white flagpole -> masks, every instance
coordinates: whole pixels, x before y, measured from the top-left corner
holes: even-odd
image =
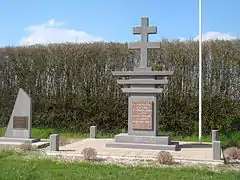
[[[199,0],[199,40],[198,38],[199,42],[199,141],[201,144],[202,140],[202,0]]]

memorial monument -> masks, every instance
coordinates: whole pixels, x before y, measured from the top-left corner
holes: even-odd
[[[31,143],[40,141],[40,139],[36,138],[31,138],[32,120],[32,104],[31,99],[27,93],[22,89],[20,89],[18,93],[16,101],[9,121],[8,125],[6,129],[5,136],[0,138],[0,142],[6,142],[6,143],[10,142],[27,143]]]
[[[172,76],[174,72],[170,71],[152,71],[152,67],[148,67],[148,49],[156,48],[160,48],[160,42],[148,42],[148,34],[157,34],[157,27],[149,27],[149,22],[148,18],[143,17],[145,18],[141,18],[141,27],[133,27],[133,34],[141,34],[141,41],[134,43],[129,43],[128,48],[131,49],[140,49],[140,67],[135,67],[133,71],[116,71],[112,72],[114,76],[120,77],[117,81],[118,84],[128,86],[121,89],[124,93],[128,93],[128,133],[122,133],[115,136],[115,142],[106,144],[106,147],[119,148],[133,148],[142,149],[165,150],[176,150],[176,144],[171,143],[171,137],[164,135],[159,135],[158,130],[158,125],[159,121],[158,116],[158,103],[157,99],[159,93],[162,93],[163,89],[161,88],[157,88],[157,86],[162,85],[167,85],[168,83],[167,77]],[[125,79],[121,79],[122,76]],[[126,80],[125,77],[129,77]]]

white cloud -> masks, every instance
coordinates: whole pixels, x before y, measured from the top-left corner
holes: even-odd
[[[43,44],[56,43],[75,42],[73,43],[86,42],[101,41],[105,40],[102,37],[96,36],[91,35],[83,31],[72,29],[61,28],[64,24],[64,22],[58,22],[53,19],[52,19],[47,22],[43,24],[39,25],[28,26],[28,27],[24,29],[28,32],[28,36],[27,37],[23,37],[20,41],[20,45],[24,45]]]
[[[231,35],[232,34],[217,32],[206,32],[208,33],[204,33],[202,36],[202,40],[204,41],[213,40],[231,40],[239,38],[239,37]],[[197,40],[198,40],[199,36],[198,36],[194,39]]]

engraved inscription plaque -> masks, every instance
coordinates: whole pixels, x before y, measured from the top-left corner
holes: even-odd
[[[133,101],[132,102],[132,128],[136,130],[152,130],[153,126],[152,111],[153,102],[150,100],[135,100]]]
[[[13,129],[27,130],[28,128],[28,117],[26,116],[14,116],[13,119]]]

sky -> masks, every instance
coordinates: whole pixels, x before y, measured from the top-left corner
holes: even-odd
[[[190,39],[196,39],[198,35],[198,0],[99,0],[41,0],[37,1],[29,0],[1,0],[0,7],[0,20],[1,24],[0,33],[0,46],[11,46],[54,43],[103,41],[112,42],[128,42],[140,40],[140,37],[132,34],[132,28],[139,26],[141,17],[149,17],[149,26],[157,26],[158,30],[158,34],[150,36],[150,41],[161,41],[162,38],[169,39],[179,39],[183,41]],[[239,13],[240,4],[240,0],[202,0],[202,12],[203,40],[216,39],[235,39],[240,37],[240,11]]]

